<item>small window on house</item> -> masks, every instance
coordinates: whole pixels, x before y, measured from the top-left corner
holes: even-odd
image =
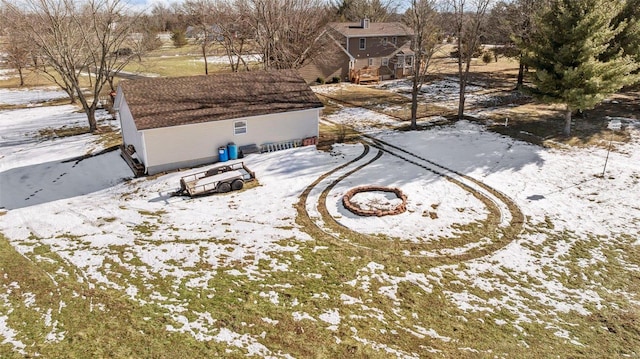
[[[247,132],[247,122],[245,121],[234,121],[234,135],[239,135],[248,133]]]
[[[413,57],[411,56],[407,56],[406,59],[406,66],[410,66],[408,67],[412,66],[412,61]]]
[[[382,40],[382,44],[383,46],[387,45],[388,38],[387,37],[383,37]]]
[[[382,58],[381,62],[382,66],[388,66],[388,58]]]
[[[359,41],[359,49],[361,50],[365,50],[366,48],[366,39],[364,38],[360,38]]]
[[[397,43],[397,37],[393,36],[391,42],[392,40],[392,44],[396,45]]]
[[[373,66],[374,64],[374,58],[369,58],[368,60],[368,64],[369,66]]]

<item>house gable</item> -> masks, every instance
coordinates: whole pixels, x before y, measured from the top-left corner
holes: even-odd
[[[369,66],[377,67],[382,66],[383,59],[392,57],[397,50],[401,47],[409,45],[414,33],[410,28],[403,24],[398,22],[380,23],[368,22],[363,21],[359,23],[354,22],[336,23],[329,23],[330,32],[345,50],[351,55],[354,60],[352,69],[358,69]]]

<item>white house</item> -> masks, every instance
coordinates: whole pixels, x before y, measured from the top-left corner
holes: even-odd
[[[123,141],[122,154],[137,174],[153,174],[174,169],[212,163],[218,160],[218,148],[232,142],[239,147],[305,139],[318,136],[318,120],[323,105],[306,83],[295,70],[279,70],[219,74],[204,76],[164,78],[152,78],[122,81],[118,87],[114,103],[114,107],[121,124]]]

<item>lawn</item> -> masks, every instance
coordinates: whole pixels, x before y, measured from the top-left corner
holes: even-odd
[[[116,151],[104,152],[117,136],[119,124],[100,112],[101,135],[92,135],[81,131],[85,121],[73,106],[46,104],[57,92],[0,90],[0,101],[11,99],[10,108],[0,112],[0,269],[0,358],[110,357],[114,358],[243,357],[300,358],[549,357],[634,357],[640,355],[640,241],[640,205],[640,123],[632,110],[639,99],[634,91],[621,94],[577,123],[576,142],[549,136],[555,134],[554,109],[530,101],[500,104],[478,79],[470,97],[469,120],[451,121],[445,116],[454,100],[446,73],[435,77],[424,90],[420,131],[405,131],[406,119],[396,107],[406,105],[406,83],[390,82],[363,88],[343,84],[314,87],[328,105],[321,123],[323,148],[307,147],[249,156],[242,160],[257,176],[259,185],[236,192],[192,199],[170,195],[179,187],[179,178],[202,168],[134,179]],[[393,216],[360,218],[345,209],[340,199],[351,188],[372,184],[399,188],[407,195],[406,212]],[[358,201],[384,207],[388,198],[373,192]],[[620,117],[624,128],[610,136],[605,116]],[[522,131],[544,139],[538,143],[525,137]],[[500,121],[506,112],[512,118],[506,126]],[[605,157],[609,156],[605,176],[601,176]]]

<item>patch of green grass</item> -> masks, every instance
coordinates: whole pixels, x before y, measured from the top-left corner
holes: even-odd
[[[140,210],[137,212],[143,216],[153,217],[160,218],[167,213],[165,210],[151,211],[144,210]]]
[[[132,229],[133,231],[145,236],[148,237],[152,236],[159,228],[159,223],[161,223],[162,216],[168,212],[161,210],[157,211],[153,211],[139,210],[138,212],[143,216],[153,218],[155,221],[155,223],[148,220],[143,220],[142,223],[136,224]]]
[[[190,357],[219,357],[224,355],[228,345],[215,342],[199,342],[189,335],[166,331],[166,310],[152,304],[143,305],[126,298],[117,289],[91,288],[88,282],[78,280],[76,276],[54,275],[60,267],[68,267],[62,259],[44,248],[37,251],[42,255],[46,254],[52,262],[37,261],[34,254],[25,257],[16,252],[6,239],[0,233],[0,266],[3,274],[0,278],[0,285],[7,294],[8,306],[0,304],[0,315],[6,315],[9,327],[19,333],[16,338],[25,344],[27,357],[62,358],[106,357],[115,358],[179,358],[188,353]],[[0,344],[0,358],[23,358],[14,351],[10,343]],[[54,334],[59,334],[61,339],[52,341],[44,339],[52,329]],[[24,301],[25,294],[33,295],[35,301],[27,306]],[[47,313],[51,316],[50,321],[44,319]],[[13,288],[10,293],[6,288]]]

